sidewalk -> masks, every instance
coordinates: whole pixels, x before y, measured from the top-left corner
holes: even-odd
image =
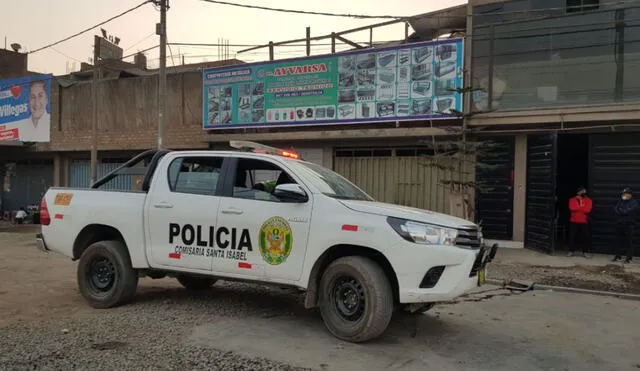
[[[522,248],[499,248],[495,258],[494,262],[504,264],[512,264],[516,263],[543,267],[566,268],[579,266],[594,267],[605,267],[613,265],[622,267],[624,272],[635,273],[640,274],[640,257],[635,257],[633,262],[629,264],[615,263],[611,262],[612,255],[593,254],[592,258],[584,258],[579,252],[573,257],[566,257],[566,252],[562,251],[552,255],[545,254]]]
[[[15,224],[8,221],[0,220],[0,232],[9,233],[33,233],[35,238],[35,233],[39,233],[41,226],[38,224]]]
[[[509,281],[513,279],[532,281],[539,284],[624,293],[640,294],[640,258],[636,257],[631,264],[614,263],[610,261],[613,256],[596,254],[592,258],[588,259],[581,256],[566,257],[564,252],[560,252],[556,255],[549,255],[522,248],[499,248],[494,261],[489,264],[487,271],[487,278]]]

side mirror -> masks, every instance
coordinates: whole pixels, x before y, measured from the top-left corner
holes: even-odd
[[[307,194],[298,184],[292,183],[288,183],[286,184],[281,184],[276,186],[274,192],[273,190],[273,195],[279,198],[285,202],[289,202],[302,203],[306,202],[310,199]]]

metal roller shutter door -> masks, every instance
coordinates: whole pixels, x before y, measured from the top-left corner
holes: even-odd
[[[594,252],[612,254],[616,249],[615,228],[615,218],[613,207],[619,199],[621,190],[625,187],[631,187],[636,192],[634,197],[640,197],[640,155],[640,133],[617,133],[613,134],[592,134],[590,140],[589,183],[589,191],[593,201],[593,209],[591,217],[592,238]],[[636,255],[640,252],[637,247],[640,242],[640,228],[636,228],[636,233],[634,241],[636,246]]]
[[[73,161],[70,166],[69,177],[69,187],[74,188],[87,188],[90,186],[91,168],[90,161]],[[133,177],[129,175],[119,175],[108,183],[103,185],[100,189],[109,190],[129,190],[133,189]],[[98,179],[102,177],[123,164],[121,163],[98,163]]]
[[[486,190],[476,192],[476,219],[482,222],[482,228],[484,236],[491,239],[510,240],[513,236],[513,175],[515,156],[515,137],[486,138],[494,146],[485,154],[479,154],[477,162],[493,166],[489,168],[480,166],[476,167],[476,183]]]

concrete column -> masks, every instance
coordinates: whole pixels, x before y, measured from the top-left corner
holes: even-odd
[[[54,187],[58,187],[62,186],[61,180],[62,172],[62,157],[60,153],[56,153],[54,154],[53,163],[53,185]]]
[[[514,182],[513,203],[513,241],[524,242],[525,236],[526,210],[526,182],[527,176],[526,172],[527,168],[527,134],[517,134],[515,140]]]
[[[5,210],[4,209],[4,184],[6,172],[6,164],[2,162],[0,162],[0,212]],[[0,217],[2,217],[1,214]]]
[[[65,155],[62,159],[61,183],[62,186],[67,187],[69,186],[69,182],[70,166],[71,161],[69,157]]]
[[[459,88],[471,86],[473,81],[472,68],[472,51],[473,7],[471,3],[467,3],[467,8],[466,27],[467,31],[463,46],[464,50],[464,75],[463,83],[465,85]],[[463,94],[463,113],[467,115],[471,112],[472,102],[472,92],[468,91]],[[464,119],[467,120],[466,115]]]
[[[334,170],[333,169],[333,147],[329,146],[325,146],[327,147],[323,147],[323,166],[326,168]]]

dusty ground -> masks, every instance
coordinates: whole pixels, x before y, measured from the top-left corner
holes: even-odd
[[[316,311],[303,310],[300,293],[275,288],[220,282],[211,291],[196,295],[187,293],[172,280],[142,280],[135,303],[122,307],[106,310],[93,310],[85,304],[76,289],[74,263],[61,257],[36,251],[32,233],[0,233],[0,370],[173,370],[352,370],[356,369],[387,370],[635,370],[640,369],[640,357],[634,344],[640,344],[640,302],[594,296],[540,292],[516,294],[489,287],[481,288],[488,291],[462,298],[455,303],[439,305],[423,316],[396,316],[385,336],[371,343],[355,345],[339,341],[327,333]]]
[[[609,291],[623,293],[640,294],[640,277],[638,259],[631,264],[613,263],[608,262],[610,257],[600,256],[588,260],[581,257],[567,258],[563,256],[547,256],[543,255],[541,260],[540,254],[528,251],[500,250],[495,259],[488,268],[488,278],[504,280],[517,279],[533,281],[540,284],[573,287],[585,289]]]

